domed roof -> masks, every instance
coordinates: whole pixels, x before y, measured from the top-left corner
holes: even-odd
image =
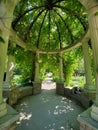
[[[28,46],[34,46],[39,49],[44,51],[45,50],[58,50],[64,48],[69,45],[74,43],[76,41],[83,35],[86,30],[87,26],[87,20],[85,10],[83,6],[76,0],[26,0],[24,1],[20,1],[20,2],[16,7],[14,12],[13,27],[17,32],[20,37],[27,43],[28,43]]]

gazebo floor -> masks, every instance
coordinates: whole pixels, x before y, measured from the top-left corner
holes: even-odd
[[[19,112],[20,116],[18,123],[17,121],[17,126],[16,130],[79,130],[79,124],[77,120],[77,118],[78,114],[79,114],[85,110],[75,102],[66,98],[67,97],[61,97],[63,96],[56,95],[55,88],[55,83],[52,82],[48,80],[48,81],[43,83],[42,86],[42,93],[38,95],[34,96],[25,97],[25,98],[19,101],[18,105],[16,105],[15,109]]]

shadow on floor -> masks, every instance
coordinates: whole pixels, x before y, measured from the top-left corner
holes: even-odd
[[[17,121],[17,126],[16,130],[79,130],[79,123],[77,122],[77,118],[78,114],[82,112],[84,109],[79,106],[78,104],[73,101],[70,100],[65,97],[60,96],[56,95],[55,88],[56,87],[51,87],[47,86],[49,87],[43,87],[42,92],[41,94],[34,96],[25,97],[25,98],[19,101],[18,105],[15,106],[16,110],[19,112],[20,116],[20,118],[18,122]],[[50,84],[51,86],[50,82],[48,85]]]

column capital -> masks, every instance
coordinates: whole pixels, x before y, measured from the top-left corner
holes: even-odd
[[[98,1],[96,0],[78,0],[86,9],[88,13],[88,15],[89,17],[93,15],[96,15],[96,12],[98,12]]]
[[[91,8],[96,7],[94,6],[98,5],[98,1],[96,0],[77,0],[88,10]]]

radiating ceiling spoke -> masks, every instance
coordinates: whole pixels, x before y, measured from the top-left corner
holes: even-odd
[[[19,15],[15,20],[13,23],[13,28],[15,28],[15,27],[20,20],[28,13],[34,10],[34,12],[39,9],[43,8],[43,6],[37,6],[39,7],[35,7],[25,10],[24,13],[20,14]]]
[[[44,8],[43,11],[42,9],[30,24],[29,24],[27,28],[27,32],[25,38],[27,40],[31,30],[32,29],[34,24],[42,13],[46,10]]]
[[[62,44],[60,31],[59,26],[55,19],[55,16],[53,16],[53,19],[55,24],[57,28],[58,37],[59,41],[59,49],[63,48],[62,47]]]
[[[49,12],[48,17],[49,21],[48,25],[50,26],[48,28],[49,32],[49,47],[50,45],[50,36],[51,26],[51,22],[50,11]]]
[[[65,26],[65,29],[69,30],[68,31],[69,34],[70,32],[70,36],[73,44],[74,41],[72,33],[69,27],[66,22],[60,14],[55,10],[54,10],[59,17],[60,17],[63,22]]]
[[[37,48],[39,48],[39,42],[41,34],[41,30],[43,26],[45,19],[46,16],[48,11],[46,11],[46,12],[43,19],[39,30],[37,42]]]
[[[66,0],[58,0],[52,3],[54,4],[54,5],[60,2],[64,1]]]
[[[79,21],[83,27],[86,32],[87,28],[86,26],[77,13],[72,11],[71,9],[58,5],[55,5],[55,7],[62,9],[62,10],[67,12],[68,13],[72,16],[76,17]]]

